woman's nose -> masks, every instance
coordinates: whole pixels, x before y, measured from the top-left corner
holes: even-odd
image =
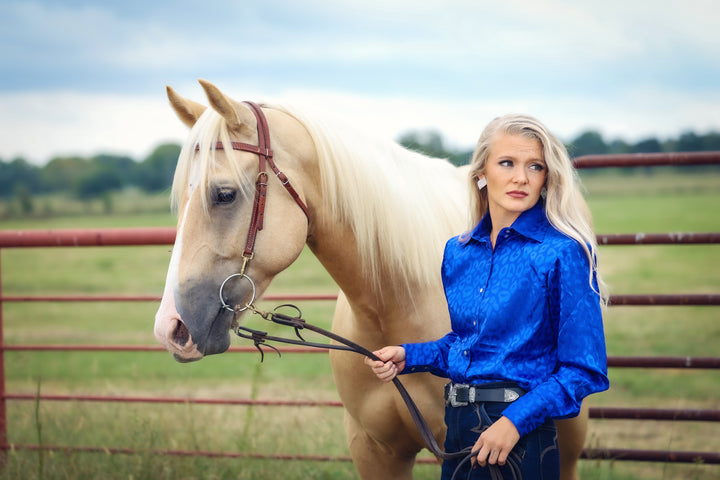
[[[515,183],[517,183],[522,184],[527,183],[527,175],[523,168],[516,168],[514,174],[513,179]]]

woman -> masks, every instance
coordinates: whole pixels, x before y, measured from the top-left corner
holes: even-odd
[[[579,191],[579,181],[564,146],[535,118],[510,114],[493,120],[481,135],[471,163],[470,179],[472,183],[470,231],[447,241],[441,272],[453,330],[438,341],[385,347],[374,352],[382,361],[364,360],[382,381],[391,381],[397,374],[426,371],[450,379],[446,392],[446,452],[456,452],[471,445],[478,454],[473,457],[472,478],[492,478],[488,466],[512,477],[509,471],[519,465],[523,479],[560,477],[557,443],[553,419],[576,417],[585,396],[608,389],[607,366],[601,311],[607,299],[597,272],[595,236],[589,221],[589,213]],[[447,460],[443,465],[443,479],[451,479],[460,462]],[[460,465],[459,478],[466,478],[471,465]]]

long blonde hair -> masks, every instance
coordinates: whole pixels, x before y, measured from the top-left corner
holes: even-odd
[[[517,135],[538,140],[542,147],[544,160],[547,167],[545,210],[549,222],[559,231],[578,242],[586,252],[590,268],[589,281],[592,286],[593,273],[596,273],[601,303],[604,307],[607,303],[607,289],[598,272],[596,235],[593,231],[591,213],[581,192],[580,180],[564,145],[539,121],[531,116],[518,114],[510,114],[493,119],[482,132],[472,157],[468,179],[470,195],[469,226],[467,231],[461,236],[461,240],[468,240],[470,232],[488,212],[487,188],[480,190],[475,186],[478,176],[484,175],[493,140],[499,134]]]

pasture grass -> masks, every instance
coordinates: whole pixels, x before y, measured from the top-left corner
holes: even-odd
[[[174,450],[347,456],[341,409],[181,404],[7,401],[9,443],[139,449],[139,455],[76,452],[11,450],[0,479],[41,478],[173,479],[177,478],[238,479],[301,478],[305,479],[358,478],[350,462],[210,458],[157,455],[155,450]],[[178,364],[164,352],[5,352],[6,385],[10,393],[149,395],[176,396],[180,398],[228,398],[338,400],[326,355],[266,353],[263,364],[256,353],[216,355],[192,364]],[[7,249],[0,251],[3,295],[88,294],[160,295],[163,288],[170,246],[81,248]],[[720,231],[720,179],[716,175],[664,172],[649,176],[596,174],[583,177],[598,233]],[[2,306],[5,344],[56,344],[155,345],[152,326],[157,303],[97,302],[7,302]],[[718,293],[720,285],[720,248],[716,245],[678,246],[603,246],[600,253],[601,266],[612,293]],[[720,333],[716,307],[617,307],[609,307],[605,319],[608,355],[717,356]],[[716,370],[652,370],[615,368],[610,370],[611,390],[589,398],[590,406],[633,406],[653,408],[720,408],[720,384]],[[720,451],[718,425],[710,423],[592,420],[587,447]],[[719,479],[720,470],[717,466],[595,460],[581,461],[582,479]],[[89,228],[174,225],[173,217],[168,213],[131,214],[91,215],[0,222],[2,229]],[[296,263],[274,281],[268,293],[336,293],[332,280],[306,249]],[[334,302],[299,302],[306,319],[329,328]],[[417,479],[439,478],[439,466],[422,464],[415,467]],[[288,333],[255,317],[247,323],[279,335]],[[260,301],[260,308],[271,308],[273,302]],[[234,345],[248,345],[247,341],[236,339]]]
[[[169,191],[153,194],[149,194],[135,188],[127,188],[121,191],[112,192],[102,198],[94,199],[81,199],[67,192],[38,195],[31,198],[32,210],[21,215],[16,198],[10,198],[0,199],[0,222],[9,225],[36,224],[40,222],[51,225],[72,225],[90,220],[102,223],[112,217],[122,217],[131,219],[131,226],[158,226],[153,220],[161,217],[167,218],[170,204],[169,197]]]

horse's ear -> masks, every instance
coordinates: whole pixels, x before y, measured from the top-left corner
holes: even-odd
[[[172,107],[183,123],[192,128],[207,107],[193,101],[184,98],[178,94],[169,86],[166,87],[168,98]]]
[[[210,106],[220,114],[226,121],[229,130],[240,133],[244,129],[252,128],[255,118],[252,112],[247,108],[239,106],[236,109],[236,104],[227,97],[215,86],[211,83],[201,79],[199,81],[206,93]]]

